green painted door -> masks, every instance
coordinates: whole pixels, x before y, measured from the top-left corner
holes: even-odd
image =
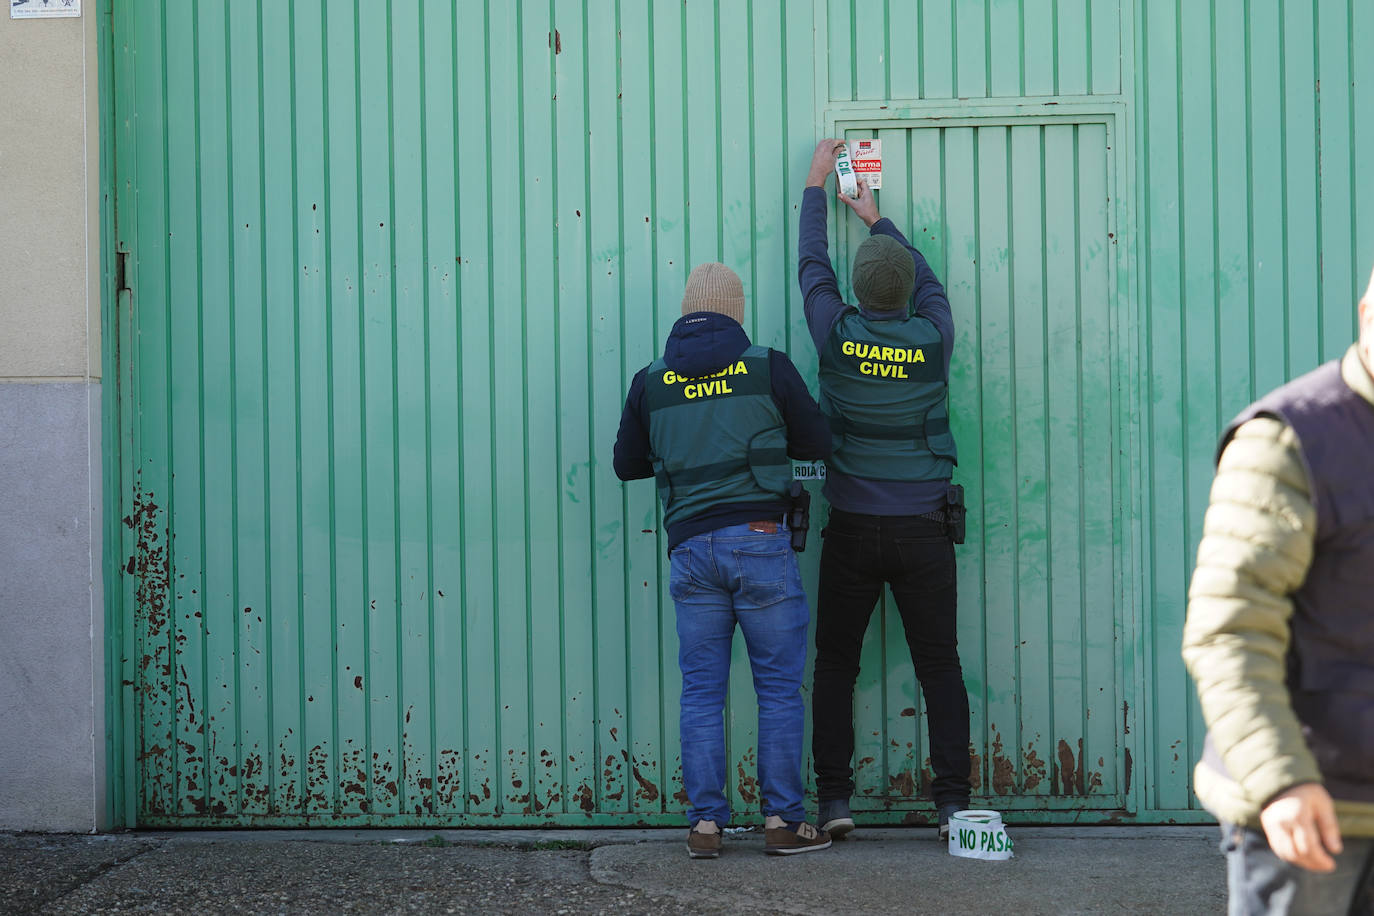
[[[1131,757],[1123,732],[1124,676],[1119,553],[1123,540],[1117,364],[1120,320],[1113,115],[988,117],[955,127],[890,119],[846,130],[849,137],[878,137],[883,149],[882,213],[909,231],[945,284],[955,314],[957,339],[951,377],[951,413],[961,458],[954,480],[964,485],[969,506],[967,542],[959,549],[960,647],[971,702],[975,792],[980,803],[1006,810],[1073,811],[1124,809],[1131,776]],[[931,780],[923,707],[899,619],[888,595],[865,649],[858,698],[858,795],[875,808],[907,807]],[[839,224],[848,252],[867,234],[860,222],[847,216]]]

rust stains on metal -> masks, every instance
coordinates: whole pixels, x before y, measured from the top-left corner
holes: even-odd
[[[902,770],[889,777],[888,794],[892,796],[913,797],[917,791],[916,781],[911,770]]]
[[[144,650],[137,662],[134,683],[139,713],[137,739],[139,775],[144,787],[141,810],[151,814],[174,814],[177,806],[177,765],[172,746],[177,728],[177,693],[173,678],[175,640],[170,638],[172,590],[166,519],[152,492],[145,492],[136,478],[132,494],[131,512],[121,520],[134,537],[133,554],[122,567],[124,572],[135,579],[133,612],[138,641]]]
[[[615,791],[603,791],[603,799],[618,801],[623,799],[626,787],[623,781],[624,769],[621,755],[609,754],[605,759],[603,770],[603,782],[606,787],[616,786]],[[626,759],[628,757],[628,752],[623,752]]]
[[[1133,766],[1133,761],[1130,749],[1125,747],[1124,752],[1124,794],[1130,794]]]
[[[1123,735],[1130,735],[1129,722],[1129,705],[1127,701],[1123,701],[1122,705],[1123,727]]]
[[[460,752],[452,749],[440,750],[436,773],[436,804],[443,809],[451,809],[461,792],[460,782],[462,764]]]
[[[1015,767],[1012,761],[1005,755],[1003,744],[1000,733],[993,724],[994,734],[991,762],[992,766],[992,788],[998,795],[1005,795],[1015,789]]]
[[[1075,782],[1074,776],[1075,770],[1075,763],[1072,749],[1066,740],[1060,739],[1057,746],[1058,762],[1058,773],[1061,791],[1057,794],[1070,795],[1074,794]]]
[[[306,799],[308,807],[315,811],[331,810],[330,798],[331,782],[329,771],[328,755],[322,744],[317,744],[308,751],[306,766]]]
[[[871,756],[866,756],[857,762],[855,769],[862,769],[874,763],[875,762],[875,758]]]
[[[1066,740],[1060,739],[1057,746],[1058,765],[1051,779],[1056,785],[1056,794],[1069,795],[1085,795],[1102,786],[1102,776],[1100,771],[1089,771],[1085,769],[1083,738],[1078,738],[1077,743],[1078,749],[1076,757],[1072,748]]]
[[[591,786],[584,782],[573,795],[573,800],[586,814],[591,814],[595,809],[595,805],[594,794]]]
[[[637,799],[651,803],[657,801],[660,796],[660,791],[654,783],[642,775],[638,765],[633,765],[632,774],[639,786],[636,795]],[[651,764],[645,763],[646,767],[652,768]]]
[[[1029,792],[1035,789],[1045,777],[1047,765],[1045,761],[1039,758],[1033,744],[1028,743],[1023,760],[1023,770],[1024,774],[1023,791]]]
[[[170,565],[168,553],[163,541],[166,526],[160,517],[160,510],[153,492],[143,492],[141,484],[135,483],[131,513],[123,518],[123,523],[135,533],[135,552],[125,569],[138,578],[136,590],[136,612],[145,622],[148,636],[153,639],[162,633],[168,622],[167,600],[170,593]]]
[[[916,715],[916,711],[914,707],[905,707],[900,713],[900,717],[913,717]]]
[[[972,744],[970,744],[970,781],[972,790],[976,792],[982,787],[982,758],[976,751]]]
[[[680,804],[685,805],[690,804],[690,798],[684,787],[681,788],[672,795],[673,799]]]
[[[159,745],[154,744],[138,755],[137,759],[141,761],[154,757],[159,757],[163,756],[167,753],[167,749]]]
[[[758,800],[759,794],[757,779],[748,772],[756,769],[756,754],[753,748],[746,752],[737,764],[738,781],[737,788],[741,800],[751,804]]]

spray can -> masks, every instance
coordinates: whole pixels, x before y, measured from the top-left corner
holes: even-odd
[[[837,148],[836,152],[835,169],[841,193],[852,199],[858,199],[858,181],[851,162],[847,143],[842,143]]]

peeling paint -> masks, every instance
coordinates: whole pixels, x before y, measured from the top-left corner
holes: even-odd
[[[759,796],[759,789],[756,777],[750,774],[756,769],[756,755],[752,747],[740,760],[737,764],[738,779],[737,790],[742,801],[752,804],[757,803]]]
[[[632,774],[639,786],[635,796],[639,800],[651,803],[659,800],[660,794],[658,786],[642,775],[638,765],[633,765]],[[648,768],[652,769],[652,765],[646,764]]]
[[[992,746],[992,788],[998,795],[1005,795],[1015,790],[1015,767],[1012,761],[1005,755],[1002,739],[994,724],[994,738]]]
[[[1023,791],[1030,792],[1036,789],[1045,776],[1047,766],[1046,762],[1039,758],[1033,744],[1028,743],[1023,760],[1024,781],[1023,786]]]
[[[1074,778],[1075,768],[1073,751],[1067,741],[1060,739],[1057,746],[1058,762],[1058,772],[1061,791],[1057,794],[1070,795],[1074,794],[1075,782]]]
[[[1056,784],[1057,794],[1068,795],[1086,795],[1102,786],[1102,775],[1100,771],[1089,771],[1085,769],[1083,738],[1078,738],[1077,743],[1078,750],[1076,758],[1073,749],[1066,740],[1060,739],[1057,745],[1058,766],[1052,779]]]

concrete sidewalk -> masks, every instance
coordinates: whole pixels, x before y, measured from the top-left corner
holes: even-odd
[[[1225,910],[1225,875],[1214,828],[1012,828],[1017,858],[1003,863],[951,858],[929,828],[862,828],[830,850],[789,857],[766,857],[761,833],[731,834],[719,861],[689,861],[683,830],[428,831],[270,831],[120,834],[96,836],[0,835],[0,913],[614,913],[987,913],[1048,914],[1101,913],[1218,914]]]

